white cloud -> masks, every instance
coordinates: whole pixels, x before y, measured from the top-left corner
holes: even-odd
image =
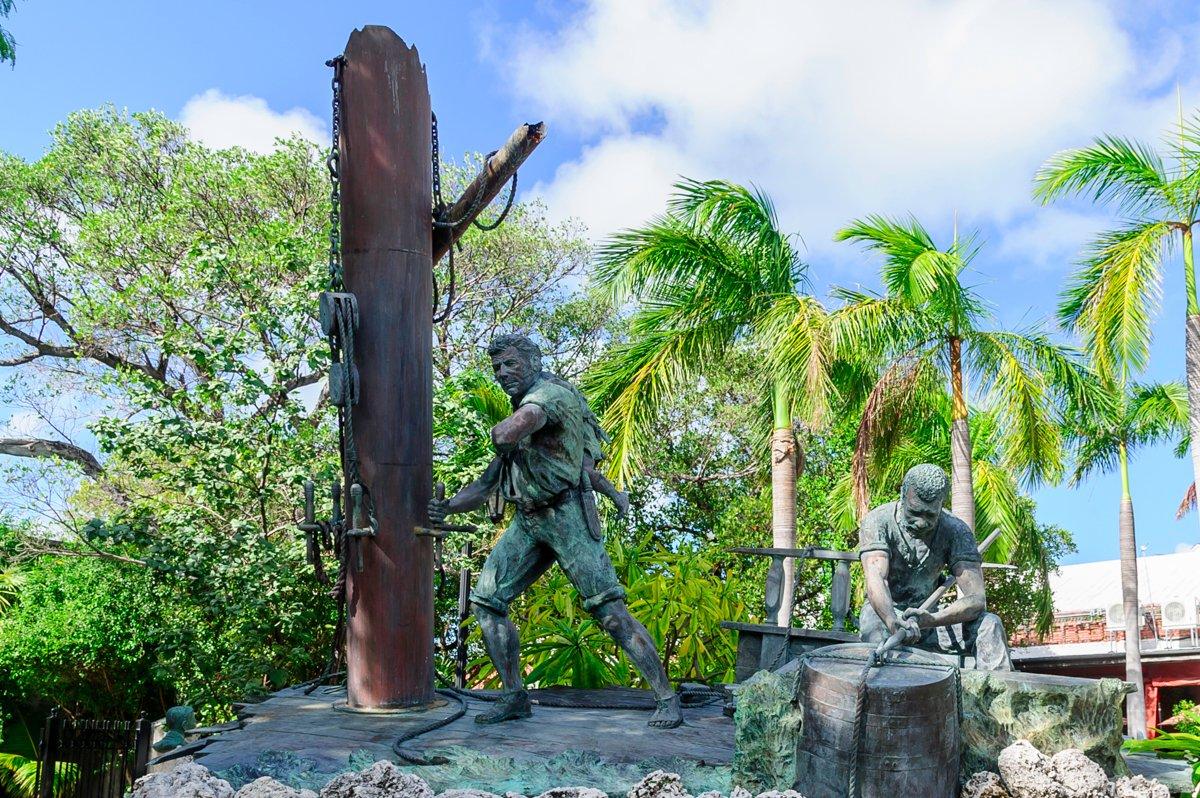
[[[1047,273],[1061,276],[1073,271],[1080,260],[1088,243],[1100,231],[1108,227],[1108,218],[1102,214],[1084,213],[1056,207],[1040,208],[1013,221],[1008,227],[994,254],[1011,265],[1015,276],[1025,276],[1037,273]]]
[[[298,107],[280,112],[272,110],[262,98],[247,95],[232,97],[212,88],[188,100],[180,114],[180,120],[189,130],[192,138],[214,148],[224,148],[236,146],[263,153],[273,151],[276,138],[286,138],[295,133],[313,141],[322,142],[328,137],[324,123],[308,110]]]
[[[1030,181],[1037,166],[1056,149],[1083,144],[1105,129],[1151,136],[1174,116],[1174,80],[1165,96],[1144,98],[1143,65],[1160,81],[1175,61],[1168,52],[1146,66],[1106,5],[1090,0],[1063,0],[1053,3],[1012,0],[817,3],[681,0],[646,0],[640,3],[593,0],[551,33],[519,30],[512,66],[520,102],[589,144],[537,189],[557,212],[580,217],[597,237],[661,210],[675,174],[758,183],[775,198],[785,227],[803,234],[811,249],[829,248],[832,231],[858,214],[881,212],[948,218],[957,209],[966,218],[1003,224],[1030,212]]]

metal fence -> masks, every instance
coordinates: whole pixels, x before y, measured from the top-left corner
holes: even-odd
[[[121,798],[136,779],[145,774],[151,744],[151,722],[143,715],[134,721],[123,721],[84,719],[76,720],[64,717],[56,707],[47,718],[39,748],[38,767],[35,794],[39,798]]]

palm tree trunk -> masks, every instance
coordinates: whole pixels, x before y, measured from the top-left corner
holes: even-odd
[[[951,437],[951,511],[975,531],[975,503],[973,494],[972,451],[962,366],[961,339],[954,337],[949,340],[952,389],[953,393]]]
[[[793,548],[795,544],[796,520],[796,489],[798,454],[796,439],[791,426],[790,397],[783,385],[776,385],[774,391],[774,418],[771,447],[772,521],[772,541],[775,548]],[[789,626],[794,593],[794,559],[784,560],[784,569],[780,608],[775,623],[781,626]]]
[[[1188,404],[1188,425],[1191,436],[1191,453],[1194,481],[1200,486],[1200,305],[1197,301],[1194,271],[1193,242],[1190,227],[1183,232],[1183,248],[1187,313],[1185,325],[1185,364]]]
[[[1122,487],[1122,493],[1119,517],[1119,540],[1121,581],[1125,634],[1126,681],[1136,688],[1126,698],[1127,732],[1134,739],[1145,739],[1147,730],[1143,678],[1140,651],[1140,610],[1138,598],[1138,582],[1136,540],[1133,505],[1129,485],[1127,448],[1121,443],[1118,450]]]

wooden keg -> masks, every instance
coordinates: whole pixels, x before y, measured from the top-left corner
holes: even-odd
[[[866,673],[866,701],[856,728],[856,704],[867,658],[873,647],[859,642],[822,648],[809,654],[802,667],[798,697],[803,713],[802,733],[797,753],[795,789],[808,798],[847,798],[856,747],[858,794],[864,798],[955,798],[959,787],[959,748],[958,681],[955,669],[933,656],[911,649],[899,649],[886,655],[884,662]]]

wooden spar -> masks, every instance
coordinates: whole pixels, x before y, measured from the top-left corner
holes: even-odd
[[[488,159],[483,170],[464,191],[461,197],[452,204],[446,214],[446,219],[459,222],[452,228],[434,228],[432,235],[432,260],[436,263],[446,254],[452,244],[460,238],[480,212],[488,206],[546,135],[546,127],[543,122],[523,124],[517,128],[502,147]]]
[[[347,706],[353,710],[420,706],[433,702],[433,543],[414,534],[416,527],[428,524],[426,506],[432,494],[432,267],[430,229],[432,191],[430,101],[425,70],[418,53],[387,27],[367,26],[351,34],[344,53],[342,129],[340,160],[342,194],[341,229],[346,290],[356,295],[360,312],[355,355],[361,381],[360,400],[350,413],[363,481],[374,503],[376,536],[362,540],[363,568],[359,573],[351,557],[347,588]]]

